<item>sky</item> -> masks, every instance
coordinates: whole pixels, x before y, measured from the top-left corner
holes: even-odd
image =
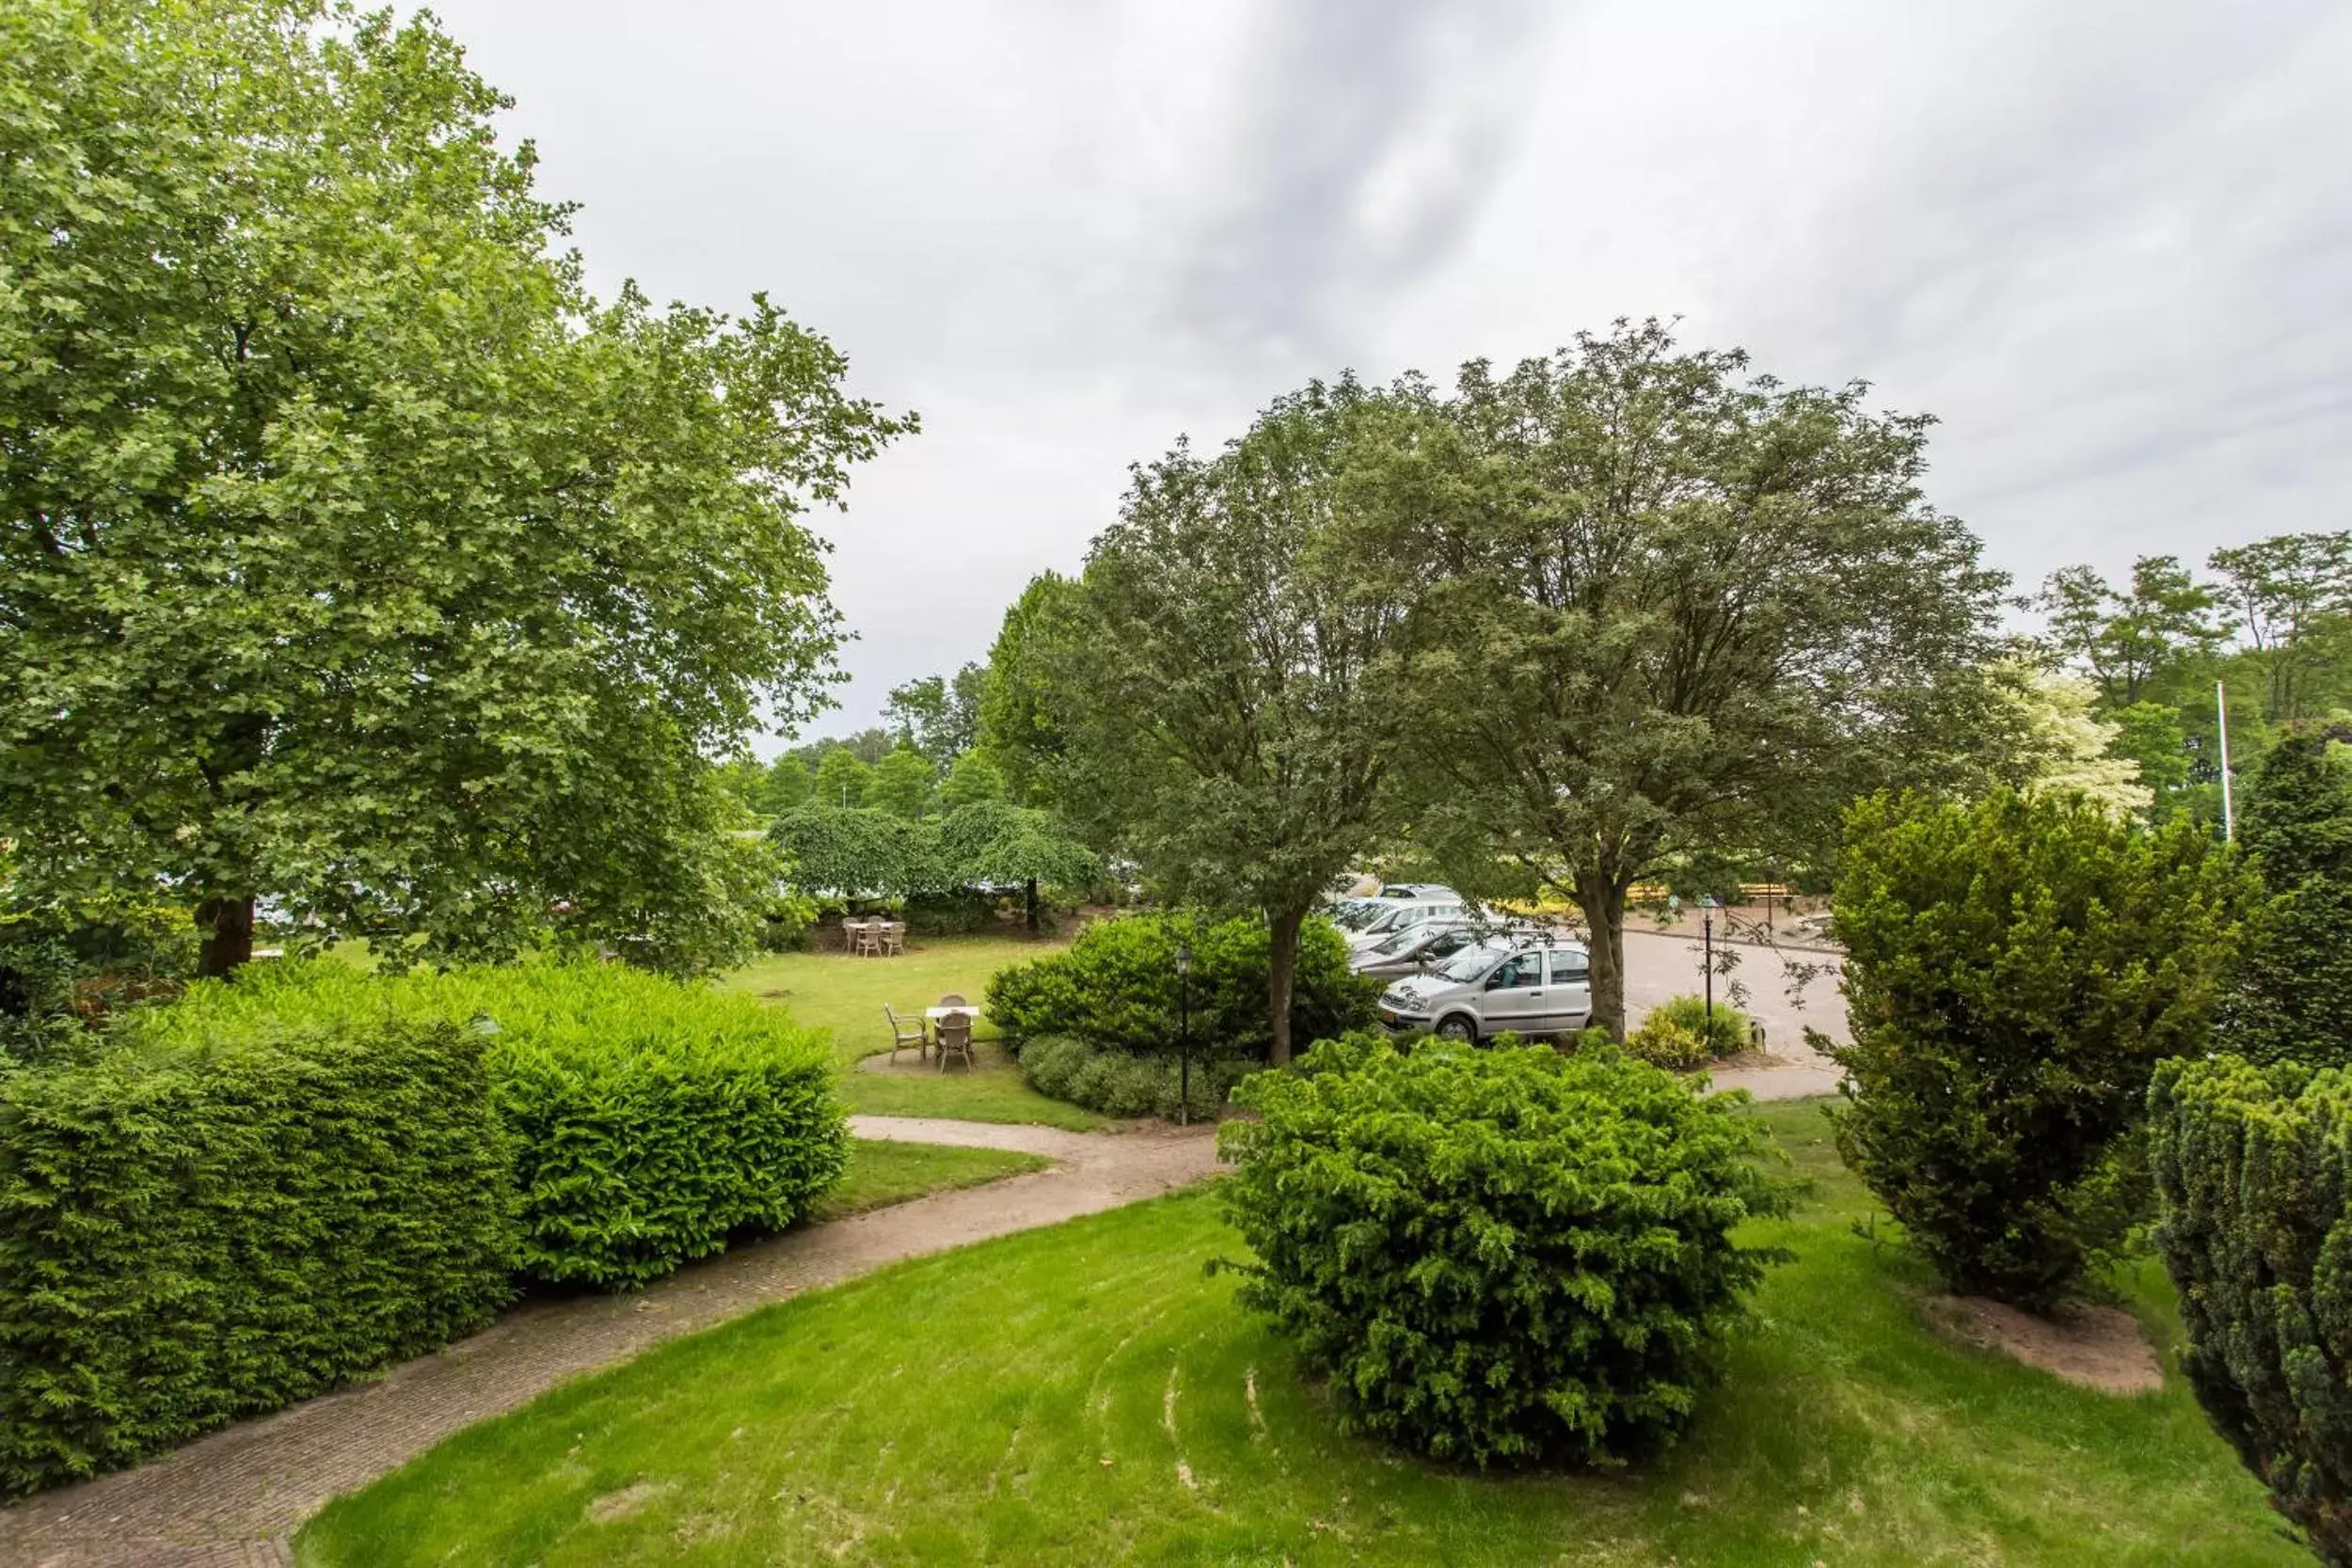
[[[516,100],[503,129],[538,144],[543,192],[582,203],[574,230],[599,294],[633,276],[655,297],[734,309],[760,289],[850,356],[854,391],[922,416],[924,430],[855,475],[846,513],[811,519],[833,545],[834,600],[853,630],[840,706],[808,733],[841,733],[875,721],[892,684],[984,657],[1008,602],[1041,569],[1073,570],[1118,506],[1128,470],[1187,434],[1215,447],[1279,393],[1350,367],[1370,379],[1543,354],[1617,317],[1674,316],[1688,345],[1747,348],[1756,368],[1795,383],[1868,382],[1881,407],[1937,415],[1929,498],[1970,525],[2022,588],[2075,561],[2119,575],[2142,552],[2189,557],[2271,533],[2352,525],[2352,8],[2339,0],[1190,0],[1147,5],[1091,0],[440,0],[434,8],[483,73]]]

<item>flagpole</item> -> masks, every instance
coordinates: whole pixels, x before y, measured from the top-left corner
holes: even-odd
[[[2224,681],[2217,680],[2217,706],[2219,739],[2220,777],[2226,842],[2233,842],[2234,833],[2233,812],[2227,725],[2226,689]]]

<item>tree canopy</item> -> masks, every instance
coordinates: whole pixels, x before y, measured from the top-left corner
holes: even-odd
[[[843,357],[760,296],[744,316],[586,295],[561,208],[534,193],[532,151],[501,152],[492,118],[504,104],[434,24],[284,0],[232,7],[133,7],[86,0],[9,9],[0,34],[0,835],[19,840],[22,873],[53,883],[167,884],[204,909],[210,970],[246,957],[257,895],[337,928],[421,930],[438,949],[512,949],[564,905],[586,927],[619,934],[700,913],[733,812],[706,758],[732,754],[761,721],[793,722],[815,709],[839,634],[818,542],[798,517],[912,422],[843,394]]]

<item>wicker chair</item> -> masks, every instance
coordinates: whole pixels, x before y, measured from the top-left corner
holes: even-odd
[[[936,1044],[939,1069],[944,1072],[950,1053],[960,1053],[968,1071],[976,1067],[973,1047],[973,1022],[968,1015],[953,1015],[940,1021],[937,1026]]]
[[[918,1050],[918,1061],[928,1058],[930,1039],[923,1021],[918,1018],[911,1022],[900,1021],[889,1006],[884,1004],[884,1010],[891,1026],[894,1042],[890,1052],[890,1060],[894,1063],[899,1051],[911,1046]]]

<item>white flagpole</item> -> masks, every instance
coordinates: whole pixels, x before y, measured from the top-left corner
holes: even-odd
[[[2222,681],[2217,680],[2217,706],[2219,739],[2220,777],[2226,842],[2233,842],[2233,810],[2227,729],[2226,687]]]

